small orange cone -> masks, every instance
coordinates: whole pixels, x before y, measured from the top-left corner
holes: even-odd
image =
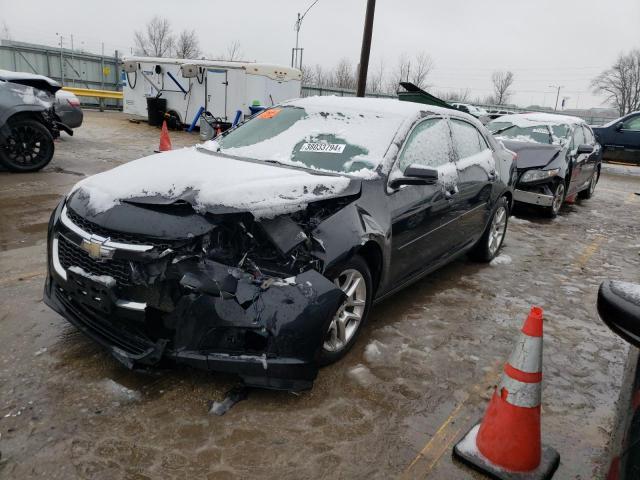
[[[221,135],[222,132],[220,124],[217,124],[216,129],[216,137],[220,135]]]
[[[166,120],[164,120],[162,125],[160,137],[159,152],[169,151],[172,150],[172,146],[168,131],[167,124]]]
[[[523,479],[534,480],[551,478],[559,464],[559,455],[554,449],[541,445],[540,414],[542,370],[543,312],[540,307],[533,307],[523,326],[517,344],[504,368],[504,372],[501,381],[493,395],[481,424],[474,426],[454,448],[454,455],[464,462],[494,478],[501,479]]]

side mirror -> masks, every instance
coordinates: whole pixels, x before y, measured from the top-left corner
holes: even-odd
[[[621,131],[622,130],[624,126],[623,122],[619,122],[615,125],[614,129],[617,131]]]
[[[438,181],[439,175],[438,171],[435,169],[429,168],[414,164],[412,164],[405,169],[403,176],[394,179],[390,181],[389,186],[394,189],[398,188],[402,185],[425,185],[434,184]]]
[[[598,296],[598,311],[601,318],[612,331],[631,344],[640,348],[640,285],[624,282],[607,280],[600,285]]]
[[[589,154],[593,153],[594,149],[594,147],[590,145],[586,144],[582,144],[578,146],[577,150],[577,154]]]

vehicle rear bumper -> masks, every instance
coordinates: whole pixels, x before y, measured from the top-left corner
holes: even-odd
[[[547,207],[552,206],[554,196],[517,189],[514,192],[514,200],[518,202]]]

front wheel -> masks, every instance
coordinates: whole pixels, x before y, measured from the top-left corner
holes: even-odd
[[[563,182],[558,182],[555,188],[553,195],[552,205],[550,207],[546,207],[544,210],[545,215],[550,218],[555,218],[558,214],[562,205],[564,202],[566,193],[565,186]]]
[[[580,192],[578,196],[582,199],[589,199],[593,197],[597,183],[599,179],[599,169],[596,169],[592,175],[589,185],[587,189]]]
[[[359,333],[367,318],[373,295],[372,277],[367,264],[361,256],[354,256],[351,260],[334,269],[328,276],[346,295],[344,302],[338,309],[330,323],[325,336],[319,358],[319,365],[326,365],[335,362],[345,355],[354,344]]]
[[[10,121],[9,126],[11,132],[4,145],[0,145],[0,161],[8,170],[16,172],[33,172],[41,169],[51,161],[54,153],[54,143],[52,135],[44,125],[36,120],[28,119],[23,119],[15,121]]]
[[[509,203],[507,198],[503,196],[498,201],[488,225],[481,238],[471,252],[470,256],[477,261],[488,262],[495,258],[503,244],[507,231],[509,211]]]

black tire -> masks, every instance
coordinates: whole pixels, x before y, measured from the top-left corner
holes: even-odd
[[[578,193],[578,197],[581,199],[589,199],[593,197],[597,183],[599,179],[600,172],[600,168],[598,166],[592,175],[588,188]]]
[[[350,306],[345,306],[349,303],[348,298],[338,311],[328,326],[325,336],[322,340],[318,362],[320,366],[328,365],[337,361],[343,357],[352,347],[355,343],[360,332],[367,321],[370,308],[372,303],[373,293],[373,284],[370,270],[365,260],[361,257],[357,255],[348,261],[332,269],[326,276],[338,284],[343,277],[343,272],[353,271],[357,271],[361,276],[364,281],[366,292],[364,303],[360,319],[353,332],[348,339],[338,350],[331,350],[327,349],[327,344],[331,342],[334,322],[343,308],[348,312],[350,308],[352,313],[358,307]]]
[[[497,202],[490,219],[484,232],[469,254],[472,259],[481,262],[489,262],[496,257],[502,247],[508,229],[509,207],[509,202],[506,196],[502,196]],[[496,222],[505,222],[500,224],[501,235],[498,239],[495,235],[494,227],[498,226]],[[494,245],[497,240],[497,246]]]
[[[551,218],[555,218],[558,214],[563,203],[566,197],[566,187],[564,182],[559,181],[561,182],[557,182],[554,188],[554,201],[552,206],[543,208],[543,212],[546,217]]]
[[[3,145],[0,146],[0,162],[9,170],[15,172],[31,172],[39,170],[46,166],[51,160],[54,154],[55,147],[52,135],[46,127],[41,123],[32,119],[20,119],[13,121],[9,120],[9,126],[11,130],[11,134]]]

